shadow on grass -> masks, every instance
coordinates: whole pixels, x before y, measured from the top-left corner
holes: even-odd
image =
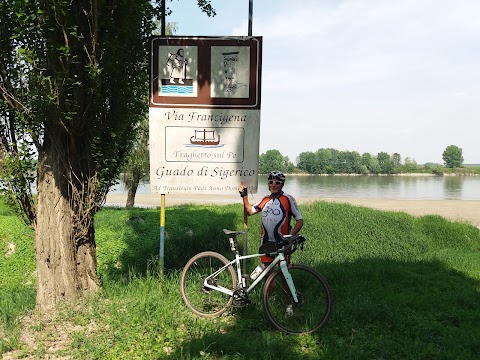
[[[191,338],[175,354],[175,358],[192,358],[203,352],[211,354],[214,358],[317,359],[478,359],[480,352],[480,313],[478,309],[480,302],[479,281],[467,277],[463,274],[448,268],[438,261],[415,262],[404,262],[380,259],[370,259],[344,263],[315,266],[328,280],[334,292],[334,305],[332,318],[318,334],[310,336],[288,336],[275,331],[265,318],[260,302],[254,307],[234,311],[234,321],[220,325],[218,331]]]
[[[112,236],[118,236],[116,229],[125,226],[116,222],[122,222],[127,225],[120,239],[111,239],[108,230],[105,234],[97,234],[99,257],[104,256],[102,268],[99,270],[102,276],[107,276],[112,280],[127,276],[129,271],[139,274],[144,274],[156,266],[159,258],[160,242],[160,209],[118,208],[109,208],[101,210],[105,215],[101,220],[103,230],[112,228]],[[209,250],[227,254],[229,250],[228,241],[223,232],[222,228],[237,229],[241,226],[238,215],[238,211],[224,206],[220,211],[217,207],[185,206],[166,208],[164,238],[164,267],[165,271],[182,269],[186,262],[194,255],[199,252]],[[118,246],[118,251],[111,248]]]
[[[169,317],[178,337],[182,337],[168,358],[175,359],[211,358],[254,359],[478,359],[480,352],[480,311],[480,282],[465,275],[478,273],[480,258],[478,250],[478,230],[448,222],[437,217],[414,218],[405,214],[386,213],[343,205],[330,205],[321,203],[303,207],[302,213],[312,219],[305,228],[308,251],[293,255],[293,262],[304,262],[313,266],[323,274],[333,289],[334,305],[332,318],[319,333],[311,336],[289,336],[274,330],[264,315],[259,299],[260,287],[255,294],[257,305],[233,311],[234,316],[216,319],[198,319],[188,309],[176,307],[175,314],[167,312],[169,308],[159,309],[161,316]],[[240,229],[242,222],[241,206],[209,207],[181,206],[167,209],[165,235],[165,269],[180,270],[192,255],[205,250],[217,251],[231,257],[222,228]],[[109,226],[113,227],[120,222],[115,215],[127,216],[122,220],[128,224],[118,241],[110,241],[101,246],[114,246],[117,242],[123,246],[116,256],[104,261],[108,269],[117,275],[125,275],[129,268],[138,273],[147,272],[150,261],[158,255],[159,243],[159,211],[141,209],[123,210],[104,218],[101,228],[105,229],[104,239],[119,234],[114,231],[108,233]],[[259,218],[250,221],[249,237],[257,239]],[[182,305],[179,288],[176,284],[173,304]],[[253,253],[258,244],[256,239],[249,243],[249,252]],[[161,337],[158,344],[162,349],[165,341]],[[418,258],[435,260],[409,260]]]

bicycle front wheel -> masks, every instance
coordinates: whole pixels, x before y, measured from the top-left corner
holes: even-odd
[[[322,327],[327,321],[331,313],[332,307],[332,292],[326,280],[314,269],[306,265],[294,264],[290,264],[288,269],[292,277],[299,301],[295,303],[281,270],[276,271],[268,277],[265,283],[263,291],[263,304],[264,310],[272,324],[279,330],[292,334],[302,334],[313,333]]]
[[[196,255],[189,260],[182,271],[180,285],[182,297],[186,305],[197,315],[203,317],[212,317],[217,316],[225,312],[232,303],[232,297],[219,291],[204,287],[204,280],[229,262],[225,257],[220,254],[213,252],[203,252]],[[234,289],[236,276],[232,266],[228,266],[225,270],[221,272],[215,277],[208,280],[211,285],[224,287],[228,289]]]

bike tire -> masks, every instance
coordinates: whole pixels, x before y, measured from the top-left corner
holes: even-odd
[[[331,314],[332,308],[332,292],[330,287],[327,282],[319,272],[309,266],[298,264],[292,264],[287,266],[291,275],[300,301],[295,305],[281,270],[277,270],[268,276],[264,286],[262,300],[264,310],[268,318],[276,329],[291,334],[307,334],[312,333],[320,329],[328,320]],[[292,304],[292,312],[287,312],[287,307]]]
[[[215,252],[203,252],[196,255],[189,260],[182,271],[180,282],[180,288],[183,300],[187,306],[192,312],[201,317],[215,317],[221,315],[231,306],[233,299],[232,297],[219,291],[205,289],[203,285],[205,278],[230,262],[222,255]],[[235,272],[232,266],[228,266],[226,270],[221,272],[214,280],[215,284],[230,289],[234,289],[236,282],[236,277]]]

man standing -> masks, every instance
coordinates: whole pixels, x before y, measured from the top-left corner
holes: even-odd
[[[249,202],[247,194],[247,189],[243,181],[239,188],[240,196],[242,197],[245,210],[248,215],[252,215],[258,213],[262,213],[262,224],[261,245],[271,242],[278,242],[282,241],[282,236],[287,235],[294,235],[298,233],[303,226],[304,222],[296,201],[293,196],[285,193],[282,191],[285,181],[285,176],[282,172],[274,171],[268,175],[268,183],[270,195],[266,196],[252,206]],[[262,256],[261,260],[265,268],[273,261],[273,257]],[[291,222],[292,216],[295,220],[295,224],[292,229]],[[286,256],[288,263],[290,258]]]

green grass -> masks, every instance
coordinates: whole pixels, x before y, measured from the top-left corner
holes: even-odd
[[[34,319],[27,328],[40,339],[35,350],[28,349],[19,338],[22,330],[19,320],[21,315],[27,315],[34,309],[35,293],[32,277],[34,267],[33,232],[22,225],[5,207],[0,205],[0,281],[0,353],[17,348],[22,356],[31,355],[41,357],[50,353],[46,342],[62,334],[67,337],[65,348],[56,353],[86,359],[342,359],[479,359],[480,352],[480,231],[473,226],[449,221],[439,216],[414,217],[404,213],[380,211],[343,204],[318,202],[300,205],[306,224],[302,232],[307,239],[305,251],[295,253],[293,261],[312,265],[326,277],[334,291],[334,311],[331,319],[318,334],[307,336],[289,336],[274,330],[264,315],[260,303],[215,319],[199,319],[182,304],[179,288],[180,271],[187,260],[199,251],[213,250],[230,256],[222,228],[242,229],[243,212],[241,205],[207,206],[188,205],[166,208],[165,277],[160,277],[158,266],[159,234],[159,209],[127,209],[105,208],[95,218],[99,277],[103,286],[100,292],[69,307],[61,307],[50,323]],[[260,216],[249,217],[249,252],[257,252]],[[9,242],[14,242],[20,251],[3,258]]]
[[[0,353],[15,347],[18,343],[21,329],[18,322],[19,316],[33,308],[35,303],[35,259],[33,243],[33,230],[23,224],[21,220],[0,201]]]

